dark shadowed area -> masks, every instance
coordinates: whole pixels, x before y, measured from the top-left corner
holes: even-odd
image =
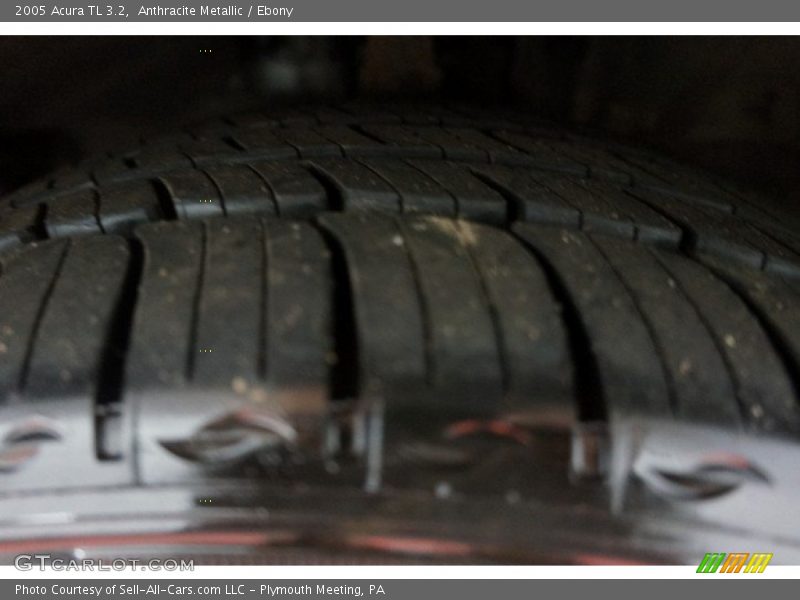
[[[273,105],[358,97],[470,103],[511,107],[594,132],[643,143],[684,160],[773,193],[794,207],[800,196],[800,39],[787,37],[627,37],[474,37],[279,37],[4,37],[0,42],[0,191],[6,191],[79,158],[226,112]]]

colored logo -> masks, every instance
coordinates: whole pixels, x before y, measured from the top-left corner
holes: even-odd
[[[700,573],[763,573],[769,563],[773,557],[773,553],[706,553],[695,572]]]

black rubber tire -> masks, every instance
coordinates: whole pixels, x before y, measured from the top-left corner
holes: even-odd
[[[433,108],[372,110],[349,106],[229,119],[92,161],[3,198],[0,210],[0,440],[1,490],[34,490],[183,480],[184,474],[159,455],[166,452],[213,464],[216,455],[162,442],[215,419],[228,396],[249,406],[271,406],[291,421],[301,446],[323,437],[331,413],[380,401],[390,431],[394,418],[410,432],[466,419],[513,419],[534,426],[642,415],[792,437],[800,433],[797,387],[800,357],[800,235],[760,206],[756,196],[652,154],[560,132],[520,117]],[[38,461],[13,450],[16,440],[59,439]]]

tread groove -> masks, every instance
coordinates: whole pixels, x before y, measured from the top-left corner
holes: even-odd
[[[692,256],[696,247],[698,242],[696,233],[686,226],[664,209],[656,204],[636,195],[635,191],[625,189],[624,192],[635,201],[640,202],[669,221],[681,231],[681,238],[678,243],[678,247],[682,252],[688,256]]]
[[[716,277],[723,281],[748,309],[766,334],[772,347],[784,366],[794,391],[796,403],[800,406],[800,363],[793,359],[791,350],[784,336],[758,304],[751,299],[743,287],[741,283],[730,277],[720,270],[704,263],[704,266],[712,271]]]
[[[248,163],[244,163],[244,166],[256,175],[263,183],[270,192],[272,204],[275,211],[275,215],[278,217],[282,217],[280,204],[277,200],[276,192],[274,187],[258,170]]]
[[[269,296],[268,293],[268,276],[269,256],[266,223],[265,225],[264,219],[260,219],[260,245],[261,255],[260,284],[259,323],[257,367],[257,374],[262,380],[266,380],[268,367],[267,360],[267,321]]]
[[[512,231],[521,244],[534,258],[542,268],[553,296],[562,308],[562,318],[567,334],[568,344],[574,365],[573,384],[578,420],[583,421],[607,421],[606,400],[598,363],[591,349],[592,347],[589,335],[578,308],[560,274],[545,256],[522,236]]]
[[[367,130],[367,128],[359,124],[355,123],[349,123],[348,127],[356,133],[367,138],[372,141],[381,146],[388,146],[384,141]]]
[[[206,222],[201,222],[200,227],[200,245],[199,266],[196,285],[193,296],[189,333],[189,342],[187,348],[188,354],[186,358],[186,378],[189,382],[194,378],[194,374],[198,349],[197,344],[198,338],[201,303],[203,292],[208,250],[208,232]]]
[[[163,181],[158,178],[153,178],[150,182],[155,191],[160,211],[164,220],[171,221],[179,220],[178,219],[177,211],[169,191]]]
[[[221,140],[231,148],[237,151],[241,152],[246,151],[245,147],[236,141],[236,139],[231,135],[225,135],[221,137]]]
[[[409,264],[414,283],[414,291],[417,298],[420,309],[420,315],[423,327],[423,334],[424,346],[423,350],[425,369],[425,382],[429,387],[433,384],[436,365],[434,358],[433,345],[431,330],[431,317],[428,302],[423,291],[419,265],[408,241],[406,237],[404,222],[398,222],[398,229],[403,237],[404,242],[403,244]]]
[[[465,234],[462,224],[458,221],[453,221],[460,242],[465,251],[471,266],[474,271],[479,284],[480,292],[489,311],[495,338],[495,342],[499,358],[502,391],[505,398],[510,388],[510,378],[508,368],[508,354],[497,306],[493,301],[488,289],[483,269],[476,258],[471,244],[465,240]]]
[[[316,230],[320,233],[331,254],[330,266],[333,284],[331,301],[333,354],[330,358],[329,371],[330,394],[333,401],[345,401],[357,399],[361,390],[359,348],[354,309],[354,300],[345,250],[337,239],[328,230],[315,224]]]
[[[44,240],[49,239],[49,235],[47,231],[46,221],[48,205],[44,203],[40,203],[38,206],[31,232],[35,239],[40,240]]]
[[[698,317],[705,328],[709,333],[710,337],[720,356],[731,380],[734,384],[736,391],[736,399],[741,418],[744,423],[750,422],[747,410],[742,401],[739,392],[741,384],[738,376],[718,337],[715,333],[714,329],[708,319],[695,300],[685,289],[679,277],[672,270],[661,258],[657,252],[650,250],[651,253],[664,270],[675,282],[676,287],[693,308]],[[701,262],[694,261],[699,265],[703,266]]]
[[[505,201],[506,207],[506,222],[511,223],[522,220],[524,213],[524,209],[522,205],[522,201],[515,197],[504,185],[478,170],[470,169],[471,174],[491,189],[498,193]]]
[[[39,333],[40,328],[45,316],[49,302],[61,273],[71,245],[71,240],[67,239],[65,245],[39,307],[37,311],[33,326],[29,337],[20,371],[18,382],[18,389],[23,392],[27,384],[34,350]]]
[[[328,206],[328,210],[339,212],[345,212],[345,203],[343,194],[336,184],[336,183],[330,175],[312,163],[304,163],[304,165],[309,172],[325,190]]]
[[[649,316],[642,308],[640,299],[614,263],[600,245],[595,242],[592,235],[586,235],[587,238],[595,249],[603,258],[620,284],[624,288],[631,300],[641,321],[644,325],[655,348],[661,373],[666,385],[670,405],[673,415],[678,414],[678,402],[675,383],[673,375],[666,366],[667,360],[663,346]]]
[[[216,191],[218,196],[220,200],[220,205],[222,212],[223,216],[229,216],[228,209],[226,203],[226,198],[222,188],[218,181],[210,174],[206,168],[198,168],[197,170],[200,172],[209,180]]]
[[[392,181],[363,159],[355,159],[357,163],[367,169],[376,177],[383,182],[397,194],[399,210],[400,214],[406,214],[407,212],[406,200],[401,192]]]
[[[108,407],[122,403],[125,389],[124,385],[126,362],[130,345],[133,322],[143,270],[144,253],[141,241],[132,238],[128,243],[130,254],[128,266],[115,305],[109,326],[102,347],[95,394],[95,408]],[[95,446],[97,458],[101,460],[115,460],[121,458],[121,449],[109,448],[106,419],[98,413],[95,424]]]
[[[99,193],[95,189],[92,192],[94,203],[93,216],[99,230],[102,234],[107,233],[105,229],[102,224],[100,216],[101,212],[101,198]]]

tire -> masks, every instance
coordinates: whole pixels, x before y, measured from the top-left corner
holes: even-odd
[[[525,490],[573,510],[573,502],[606,502],[602,486],[576,487],[566,474],[580,470],[580,459],[551,440],[547,467],[531,458],[526,436],[566,431],[567,437],[628,418],[710,428],[749,440],[795,441],[799,432],[798,381],[800,354],[800,235],[746,191],[644,151],[556,131],[524,117],[442,109],[349,106],[230,118],[86,163],[25,187],[1,201],[0,235],[0,495],[4,513],[27,510],[18,498],[78,497],[89,490],[150,489],[175,485],[258,486],[266,469],[282,484],[368,491],[391,498],[401,490],[436,489],[436,496],[497,497],[508,510],[510,489]],[[524,445],[503,475],[466,450]],[[454,491],[452,470],[469,463],[472,483]],[[410,522],[423,523],[422,510],[412,502]]]

